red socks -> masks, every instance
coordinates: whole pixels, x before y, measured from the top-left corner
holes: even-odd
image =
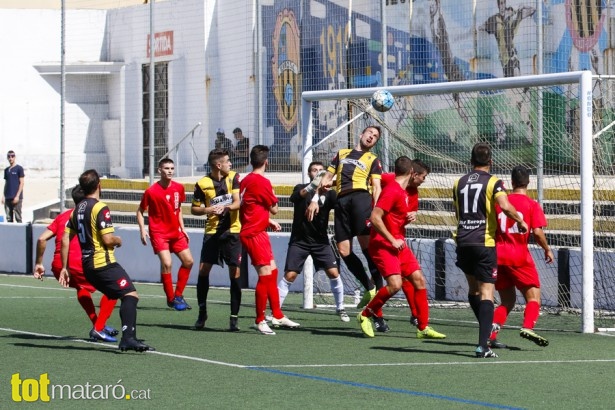
[[[183,292],[189,279],[190,274],[191,270],[186,268],[182,266],[181,268],[180,266],[178,273],[178,277],[175,292],[175,296],[183,296]]]
[[[406,280],[402,280],[402,290],[405,295],[410,307],[411,315],[418,318],[418,316],[415,299],[415,290],[414,285],[410,281]]]
[[[504,306],[500,305],[495,309],[494,314],[493,323],[500,324],[498,325],[503,326],[506,322],[509,313],[508,309]],[[497,337],[497,332],[492,332],[490,336],[490,339],[496,339]]]
[[[533,329],[537,320],[539,316],[539,312],[540,306],[537,301],[531,301],[526,304],[525,312],[524,310],[524,315],[523,328]]]
[[[281,308],[279,297],[279,292],[277,286],[278,268],[272,270],[268,284],[268,298],[273,317],[277,319],[281,319],[284,315]]]
[[[172,275],[169,271],[168,273],[161,273],[161,280],[163,287],[163,289],[167,299],[167,302],[170,302],[174,300],[174,293],[172,279]]]
[[[85,311],[92,323],[95,324],[97,317],[95,307],[90,292],[84,289],[77,289],[77,298],[80,304]]]
[[[99,311],[98,316],[94,325],[94,326],[97,331],[102,331],[105,326],[107,321],[111,315],[116,304],[117,300],[113,300],[106,297],[108,296],[103,295],[100,301],[100,307]]]
[[[268,289],[269,285],[269,281],[272,277],[272,275],[265,276],[259,276],[258,279],[255,290],[256,321],[257,324],[265,320],[265,312],[267,305]]]
[[[427,289],[415,289],[414,293],[415,303],[417,314],[416,316],[418,321],[418,330],[424,330],[428,326],[429,320],[429,310],[427,294]]]
[[[263,320],[265,320],[265,312],[267,305],[268,300],[272,312],[272,316],[277,319],[281,319],[284,315],[280,307],[279,294],[277,283],[278,269],[273,269],[271,275],[259,276],[255,291],[256,317],[256,323],[259,323]]]
[[[363,316],[368,317],[374,316],[378,317],[382,317],[382,307],[391,296],[386,286],[380,288],[373,299],[368,304],[365,308],[362,313]]]

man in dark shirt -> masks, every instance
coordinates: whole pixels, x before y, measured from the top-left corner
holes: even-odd
[[[249,138],[245,137],[241,129],[238,127],[233,130],[234,136],[236,140],[236,146],[231,157],[231,161],[234,167],[243,167],[247,165],[249,161]]]
[[[7,222],[22,222],[22,212],[21,212],[23,200],[24,176],[24,171],[22,167],[16,163],[16,156],[14,151],[10,150],[7,154],[7,159],[9,162],[9,167],[5,168],[4,173],[4,178],[5,182],[2,200],[4,205]]]
[[[291,201],[294,205],[293,223],[287,253],[284,276],[278,283],[278,288],[280,299],[280,305],[282,305],[291,285],[302,270],[308,256],[312,256],[316,269],[323,269],[330,280],[331,290],[335,300],[337,313],[342,321],[349,322],[349,318],[344,309],[344,297],[343,283],[340,276],[336,258],[330,245],[327,232],[330,211],[335,207],[337,195],[334,190],[327,188],[317,188],[321,177],[325,172],[323,163],[315,161],[308,166],[308,174],[312,182],[308,184],[302,184],[296,185],[290,197]],[[311,219],[306,216],[307,207],[313,200],[319,205],[319,212]],[[313,195],[317,189],[319,195]]]
[[[234,148],[234,147],[230,139],[226,138],[225,135],[224,129],[220,128],[218,128],[216,133],[215,148],[215,149],[219,149],[228,151],[229,152],[233,152]]]

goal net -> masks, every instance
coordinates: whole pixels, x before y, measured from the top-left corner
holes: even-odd
[[[467,301],[467,285],[464,275],[455,265],[455,245],[451,238],[456,223],[452,205],[452,188],[454,180],[470,170],[470,151],[476,142],[487,142],[494,148],[493,172],[510,188],[510,172],[514,166],[523,165],[532,170],[529,194],[541,203],[549,222],[545,231],[556,258],[553,264],[545,264],[543,250],[533,243],[529,245],[541,278],[543,314],[554,314],[575,317],[584,332],[613,328],[615,307],[615,257],[613,250],[615,227],[613,127],[615,118],[614,79],[593,76],[588,71],[432,84],[386,86],[396,99],[393,109],[381,114],[371,107],[370,98],[376,88],[303,92],[302,97],[302,133],[304,144],[303,175],[310,161],[318,160],[328,164],[339,149],[354,146],[360,133],[367,125],[376,124],[384,129],[376,149],[385,171],[392,171],[395,159],[402,155],[422,159],[433,170],[419,190],[420,202],[418,221],[407,226],[407,241],[420,262],[427,280],[430,302],[434,304],[460,306]],[[304,308],[332,304],[326,275],[310,268],[305,270]],[[340,265],[348,305],[353,304],[363,290],[341,261]],[[404,306],[405,299],[395,298],[392,303]],[[518,294],[518,306],[523,309],[524,299]],[[355,239],[354,251],[363,257]]]

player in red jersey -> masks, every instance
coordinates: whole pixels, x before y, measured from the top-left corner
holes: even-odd
[[[278,200],[273,191],[271,183],[264,175],[268,162],[269,147],[262,145],[255,145],[250,152],[250,162],[254,170],[243,178],[240,184],[240,219],[241,225],[240,240],[258,274],[258,280],[255,291],[256,316],[255,327],[261,334],[270,335],[275,335],[265,320],[265,311],[268,300],[272,313],[272,325],[293,328],[300,325],[288,319],[281,310],[277,285],[278,270],[274,258],[269,237],[266,231],[269,226],[276,231],[280,231],[281,227],[277,222],[270,220],[270,214],[275,215],[278,211]]]
[[[167,306],[181,312],[192,307],[184,300],[183,293],[189,278],[193,263],[193,259],[189,246],[189,239],[184,227],[181,205],[186,199],[184,186],[172,180],[175,169],[174,162],[169,158],[164,158],[157,164],[161,179],[145,191],[136,214],[140,230],[140,235],[143,245],[147,245],[147,238],[149,237],[155,254],[160,258],[160,275],[167,301]],[[172,260],[171,253],[175,253],[182,263],[177,275],[176,286],[173,290],[172,273]],[[145,227],[144,211],[148,213],[149,221],[149,235]]]
[[[117,342],[115,337],[119,332],[110,326],[106,326],[106,322],[112,313],[117,301],[109,299],[105,294],[100,298],[100,309],[97,315],[91,294],[96,290],[86,279],[83,272],[81,250],[76,236],[69,244],[69,267],[71,276],[70,287],[76,289],[78,300],[94,327],[90,332],[90,337],[94,340],[109,342]],[[51,267],[54,276],[58,280],[62,265],[60,254],[62,239],[66,225],[73,210],[68,209],[56,217],[43,233],[38,237],[36,251],[36,261],[33,274],[35,278],[43,280],[45,269],[43,265],[43,256],[46,249],[46,242],[55,237],[55,246],[54,255]],[[79,184],[72,189],[72,198],[75,205],[85,198]]]
[[[417,184],[411,179],[406,188],[407,196],[408,194],[409,222],[415,222],[419,206],[418,195],[418,187],[423,181]],[[418,326],[418,314],[414,298],[415,289],[411,281],[403,280],[402,283],[402,290],[409,304],[411,315],[410,321],[413,326]],[[395,181],[395,172],[382,174],[381,182],[382,190],[388,184]]]
[[[357,319],[364,334],[369,337],[375,337],[370,318],[379,313],[386,301],[401,289],[403,281],[410,281],[414,289],[414,299],[416,304],[418,323],[417,338],[426,339],[442,339],[447,337],[428,326],[429,312],[425,279],[419,264],[414,255],[407,245],[405,239],[405,225],[416,220],[416,212],[411,212],[409,196],[406,188],[410,185],[416,188],[423,183],[429,171],[429,167],[419,160],[411,160],[404,155],[395,160],[395,180],[385,186],[371,214],[372,227],[368,249],[371,257],[386,281],[386,285],[379,290],[363,311],[358,314]]]
[[[544,250],[544,258],[547,263],[553,263],[554,255],[549,246],[543,230],[547,223],[544,213],[539,203],[527,196],[527,189],[530,179],[530,172],[524,166],[518,166],[512,169],[511,178],[513,192],[507,196],[509,201],[516,209],[528,226],[529,230],[524,233],[519,232],[515,223],[507,217],[496,204],[496,210],[499,224],[499,228],[496,232],[496,240],[498,275],[495,287],[500,296],[501,304],[495,309],[494,318],[490,340],[491,347],[506,348],[504,344],[497,341],[497,333],[506,322],[508,315],[516,303],[516,288],[520,290],[526,301],[523,324],[520,332],[520,336],[533,342],[540,346],[547,346],[549,341],[532,330],[539,316],[540,302],[540,280],[535,264],[527,246],[529,241],[531,229],[537,244]]]

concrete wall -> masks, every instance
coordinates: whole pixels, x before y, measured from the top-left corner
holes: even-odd
[[[153,252],[150,244],[143,246],[140,241],[139,230],[137,226],[118,226],[115,233],[122,238],[122,246],[114,251],[118,261],[135,281],[152,282],[159,282],[160,276],[159,259]],[[0,238],[13,238],[0,248],[0,272],[28,274],[27,241],[26,233],[28,224],[22,224],[0,223]],[[196,285],[198,274],[198,263],[202,246],[203,231],[199,229],[188,229],[190,240],[190,249],[195,260],[195,264],[192,270],[189,282],[190,285]],[[275,257],[282,271],[285,258],[289,234],[271,234],[271,239]],[[227,267],[214,266],[210,275],[210,285],[215,286],[230,286]],[[34,224],[32,228],[32,268],[34,263],[37,237],[46,229],[46,225]],[[50,239],[44,257],[44,264],[48,275],[52,275],[50,268],[53,257],[54,242]],[[257,280],[257,273],[250,264],[249,269],[249,288],[254,288]],[[290,290],[301,291],[304,285],[301,275]],[[180,265],[179,259],[173,256],[173,276],[175,282],[177,271]]]
[[[2,241],[0,248],[0,272],[23,274],[31,272],[34,262],[37,238],[46,229],[46,225],[36,224],[20,224],[0,223],[0,238],[12,238]],[[118,226],[115,233],[122,238],[123,245],[115,251],[118,260],[134,280],[146,282],[159,282],[159,263],[150,246],[143,246],[140,241],[138,227],[134,226]],[[445,292],[447,301],[467,302],[467,285],[464,275],[455,265],[455,244],[449,240],[444,244],[446,281]],[[543,251],[533,247],[532,252],[541,277],[543,306],[558,306],[558,272],[557,261],[552,265],[547,266],[543,260]],[[434,240],[407,240],[418,257],[428,283],[428,295],[431,300],[435,298]],[[570,297],[572,306],[580,307],[582,303],[582,280],[580,264],[580,250],[570,250]],[[188,284],[196,285],[203,232],[199,229],[189,229],[190,248],[196,263],[193,268]],[[281,274],[283,270],[288,242],[288,234],[278,233],[270,235],[275,258]],[[615,261],[615,253],[609,252],[596,253],[596,266],[595,275],[598,280],[602,267],[612,266]],[[227,269],[215,266],[211,272],[210,281],[212,286],[229,286]],[[44,264],[51,276],[50,268],[54,244],[50,241],[44,257]],[[257,281],[257,274],[250,264],[248,275],[250,288],[254,288]],[[303,275],[300,274],[290,291],[303,292]],[[600,299],[603,289],[596,289],[596,308],[599,308]],[[179,260],[174,256],[174,280],[179,266]],[[32,230],[31,239],[28,233],[30,225]],[[523,299],[518,295],[518,302],[522,303]]]

